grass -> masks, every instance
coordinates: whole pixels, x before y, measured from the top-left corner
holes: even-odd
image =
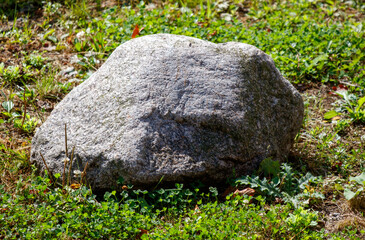
[[[365,171],[365,105],[362,100],[365,96],[365,47],[364,24],[365,5],[359,1],[306,1],[302,0],[272,1],[187,1],[155,0],[147,2],[131,1],[127,3],[115,0],[95,1],[88,0],[42,1],[9,1],[0,4],[0,214],[0,238],[11,239],[262,239],[363,239],[365,235],[364,207],[362,203],[364,194],[363,183],[359,180]],[[281,72],[302,94],[305,104],[305,120],[286,163],[280,164],[267,159],[253,176],[244,176],[228,189],[196,184],[185,186],[177,183],[174,188],[144,191],[120,184],[120,191],[96,196],[85,186],[76,182],[63,186],[56,185],[47,173],[39,175],[29,160],[30,145],[35,129],[45,121],[54,107],[69,91],[96,71],[118,45],[130,40],[136,25],[143,29],[139,36],[160,33],[169,33],[191,36],[217,43],[235,41],[255,45],[270,55]]]

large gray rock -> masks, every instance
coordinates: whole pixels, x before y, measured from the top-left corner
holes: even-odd
[[[196,180],[211,184],[217,183],[238,175],[247,174],[255,170],[263,159],[270,157],[281,160],[287,157],[294,138],[301,127],[303,116],[303,104],[301,96],[291,84],[281,76],[270,57],[260,50],[250,45],[234,42],[217,44],[189,37],[164,34],[157,34],[133,39],[118,47],[100,69],[87,80],[69,93],[56,107],[51,115],[36,133],[32,143],[31,160],[44,169],[40,154],[43,154],[51,171],[62,173],[65,158],[64,127],[66,122],[68,127],[68,143],[69,151],[75,145],[75,162],[73,169],[82,169],[88,161],[87,179],[93,190],[107,190],[117,186],[117,180],[121,177],[128,183],[140,187],[155,185],[163,176],[163,182],[184,182]]]

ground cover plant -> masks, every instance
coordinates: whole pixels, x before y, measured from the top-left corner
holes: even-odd
[[[190,0],[174,1],[170,0],[132,1],[127,2],[114,0],[8,1],[0,4],[0,239],[241,239],[365,239],[364,199],[365,145],[365,54],[364,17],[365,5],[360,1],[329,0],[243,1],[238,0],[204,1]],[[63,179],[59,173],[53,176],[45,172],[39,177],[29,159],[30,145],[35,129],[45,121],[54,107],[66,94],[96,71],[116,47],[132,38],[155,33],[170,33],[196,37],[217,43],[235,41],[253,44],[270,55],[281,72],[302,94],[305,104],[305,117],[302,129],[297,136],[291,154],[285,163],[279,163],[267,158],[255,174],[227,181],[227,186],[203,186],[196,183],[189,186],[178,184],[168,189],[156,188],[150,191],[135,189],[120,182],[120,191],[107,193],[103,196],[95,196],[82,181],[56,184],[55,179]],[[72,172],[67,174],[81,175],[88,172]]]

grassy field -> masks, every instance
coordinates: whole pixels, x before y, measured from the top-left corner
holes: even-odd
[[[214,2],[207,0],[152,0],[147,2],[107,0],[21,1],[7,0],[0,4],[0,233],[0,239],[365,239],[365,233],[365,26],[365,4],[360,0],[310,0],[263,1],[223,0]],[[139,190],[120,184],[119,191],[108,192],[103,196],[96,196],[85,186],[76,182],[63,184],[53,183],[55,178],[63,179],[61,175],[50,176],[46,173],[39,175],[29,160],[31,141],[35,131],[47,118],[56,104],[70,91],[99,68],[116,47],[132,38],[157,33],[169,33],[191,36],[217,43],[235,41],[251,44],[263,50],[273,58],[278,69],[302,94],[305,105],[305,118],[287,162],[280,163],[267,159],[262,162],[259,170],[252,175],[230,180],[230,186],[225,189],[193,183],[188,186],[177,183],[172,189]]]

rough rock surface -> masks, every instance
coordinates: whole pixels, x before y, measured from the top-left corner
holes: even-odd
[[[107,190],[117,186],[117,179],[123,178],[125,182],[140,187],[154,186],[164,175],[163,182],[187,182],[195,179],[212,184],[217,183],[235,175],[248,174],[257,168],[262,160],[269,157],[281,160],[287,157],[294,138],[300,129],[303,118],[303,102],[299,93],[277,70],[272,59],[262,51],[250,45],[234,42],[216,44],[190,37],[164,34],[157,34],[133,39],[119,46],[99,70],[83,83],[71,91],[56,107],[49,118],[37,131],[32,143],[31,160],[43,169],[45,168],[39,153],[43,154],[51,171],[62,173],[65,158],[64,127],[66,122],[68,127],[68,150],[75,146],[75,160],[72,168],[82,170],[88,161],[87,179],[92,188],[98,190]]]

